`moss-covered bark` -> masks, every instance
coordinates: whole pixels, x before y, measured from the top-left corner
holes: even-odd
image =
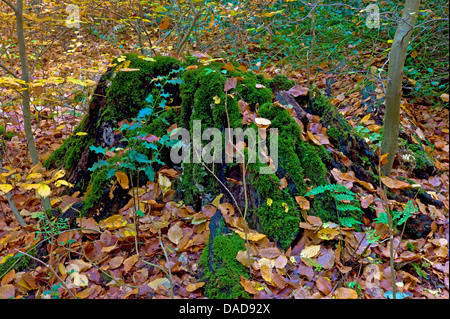
[[[233,202],[224,186],[231,192],[241,207],[248,205],[249,221],[253,227],[276,241],[285,250],[299,232],[300,212],[294,197],[305,195],[307,188],[329,183],[327,174],[332,158],[323,146],[312,145],[301,140],[301,130],[288,111],[273,104],[274,92],[288,89],[295,84],[280,74],[269,81],[259,74],[237,70],[223,72],[222,64],[200,65],[178,74],[182,81],[164,86],[164,92],[169,94],[164,109],[158,109],[157,114],[135,131],[117,131],[118,123],[124,119],[132,122],[139,112],[148,106],[150,94],[153,101],[162,101],[161,88],[155,78],[167,76],[171,71],[187,65],[170,57],[157,57],[147,60],[134,54],[129,54],[112,61],[118,65],[104,74],[98,84],[87,115],[77,128],[75,132],[87,132],[87,135],[72,135],[46,162],[47,166],[63,166],[71,172],[69,181],[77,183],[75,189],[85,193],[83,212],[87,214],[116,209],[110,205],[99,204],[103,201],[110,202],[111,172],[106,165],[92,173],[88,170],[97,162],[107,158],[90,150],[90,146],[109,148],[114,147],[129,147],[151,159],[156,151],[137,143],[125,142],[138,132],[141,137],[151,134],[160,137],[167,134],[167,129],[175,122],[179,128],[187,128],[193,136],[193,122],[201,120],[201,132],[208,128],[216,128],[222,136],[222,154],[221,163],[205,164],[193,162],[192,147],[189,163],[181,163],[182,173],[177,186],[177,193],[184,202],[199,210],[201,206],[211,201],[222,192],[226,201]],[[242,164],[225,162],[225,129],[229,127],[244,130],[249,127],[257,131],[256,124],[243,124],[238,100],[244,100],[255,115],[271,120],[271,128],[278,129],[278,170],[272,174],[260,174],[259,168],[268,165],[257,156],[257,161],[246,166],[246,182],[248,197],[246,202],[243,193],[243,188],[233,181],[243,181]],[[319,99],[312,103],[313,112],[321,116],[330,133],[330,140],[352,152],[350,143],[359,143],[357,139],[349,138],[351,127],[327,101]],[[327,221],[338,221],[332,199],[326,196],[319,196],[313,200],[312,213]],[[118,188],[112,194],[119,205],[129,197]],[[111,165],[125,163],[127,152],[107,161]],[[232,77],[237,79],[237,86],[224,93],[224,84]],[[162,162],[169,163],[168,148],[162,148]],[[119,71],[124,64],[130,69],[139,69],[136,71]],[[286,187],[281,187],[283,179],[288,183]],[[214,176],[203,166],[208,165]],[[201,141],[203,147],[211,141]],[[267,145],[271,143],[269,135]],[[267,204],[270,197],[272,204]]]

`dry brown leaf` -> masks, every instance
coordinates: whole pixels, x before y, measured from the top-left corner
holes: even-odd
[[[413,188],[411,187],[413,186],[408,183],[390,178],[391,177],[383,176],[385,177],[381,177],[381,179],[384,185],[385,185],[389,188],[394,189],[404,189]]]
[[[272,273],[272,268],[266,265],[262,265],[260,269],[262,278],[268,283],[270,284],[274,284],[273,281],[272,277],[273,271]]]
[[[322,245],[312,245],[307,247],[306,247],[301,251],[300,256],[300,257],[305,258],[312,258],[316,257],[319,253],[321,246]]]
[[[338,299],[357,299],[358,297],[357,292],[354,290],[349,288],[341,287],[335,291],[335,297]]]
[[[249,260],[247,251],[239,250],[241,251],[238,251],[236,258],[239,262],[247,268],[249,268]]]
[[[323,277],[319,277],[316,281],[317,288],[326,296],[327,295],[331,292],[332,288],[332,284],[331,283],[327,278]]]
[[[193,283],[189,284],[186,286],[186,290],[189,292],[192,292],[198,289],[199,288],[203,287],[205,284],[205,282],[196,282],[198,283]]]
[[[9,299],[14,298],[15,294],[15,288],[14,286],[10,284],[5,284],[7,285],[2,285],[0,288],[0,299]]]
[[[170,228],[168,232],[168,236],[169,240],[173,242],[176,246],[179,243],[183,236],[183,231],[177,223]]]
[[[124,259],[124,257],[122,256],[115,256],[117,257],[113,257],[109,262],[110,269],[115,269],[121,266]]]
[[[308,200],[304,197],[302,196],[295,196],[295,199],[301,209],[308,210],[310,209],[310,204]]]
[[[253,294],[257,293],[257,291],[254,286],[252,281],[251,281],[247,279],[241,275],[240,276],[240,283],[246,292]]]
[[[264,257],[269,259],[273,259],[278,257],[281,253],[281,251],[276,247],[266,247],[268,248],[263,248],[259,250],[259,253],[261,257]]]
[[[125,259],[124,264],[124,268],[125,272],[129,272],[137,261],[138,261],[139,258],[137,254],[134,254],[134,255]]]

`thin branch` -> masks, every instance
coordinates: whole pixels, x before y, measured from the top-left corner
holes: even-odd
[[[17,249],[14,249],[18,252],[21,253],[38,262],[42,264],[50,270],[55,276],[58,280],[60,280],[63,285],[69,293],[74,299],[78,299],[73,293],[67,286],[64,280],[54,271],[52,267],[43,261]]]
[[[7,0],[0,0],[2,1],[13,9],[13,10],[15,13],[17,9],[16,8],[12,3]]]
[[[19,79],[19,77],[15,75],[13,71],[0,62],[0,67],[3,69],[15,78],[18,79]]]

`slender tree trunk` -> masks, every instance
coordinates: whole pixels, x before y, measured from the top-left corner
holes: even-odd
[[[404,71],[403,71],[406,53],[416,20],[420,4],[420,0],[406,0],[402,18],[396,31],[391,49],[388,70],[388,79],[386,95],[386,110],[383,125],[383,134],[381,148],[382,154],[390,153],[387,157],[388,162],[382,168],[386,175],[390,175],[398,146],[399,122],[402,83]]]
[[[24,119],[24,128],[27,141],[27,145],[32,161],[33,165],[37,165],[40,161],[36,146],[31,124],[30,95],[30,90],[29,86],[30,80],[30,74],[26,49],[26,43],[24,31],[23,14],[23,0],[17,0],[15,8],[17,34],[19,49],[19,53],[22,73],[21,78],[25,83],[23,87],[25,89],[21,91],[22,99],[22,111]],[[51,209],[51,205],[49,197],[41,198],[45,210]]]

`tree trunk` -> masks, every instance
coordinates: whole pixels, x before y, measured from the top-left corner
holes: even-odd
[[[18,0],[15,9],[18,42],[21,67],[22,74],[21,78],[26,84],[22,85],[24,89],[21,93],[22,97],[22,110],[24,118],[24,126],[27,142],[27,147],[30,153],[33,165],[39,164],[40,159],[36,147],[33,133],[31,123],[30,96],[30,90],[29,86],[30,80],[30,75],[26,50],[26,42],[24,33],[23,12],[23,0]],[[47,197],[41,200],[45,210],[51,209],[50,199]]]
[[[386,109],[383,126],[383,133],[381,149],[382,154],[390,153],[387,157],[388,161],[382,168],[386,175],[390,175],[395,157],[397,152],[399,128],[399,118],[401,98],[402,82],[404,71],[403,71],[406,53],[413,30],[420,4],[420,0],[406,0],[405,6],[402,19],[399,23],[392,45],[388,69],[388,79],[386,95]]]

